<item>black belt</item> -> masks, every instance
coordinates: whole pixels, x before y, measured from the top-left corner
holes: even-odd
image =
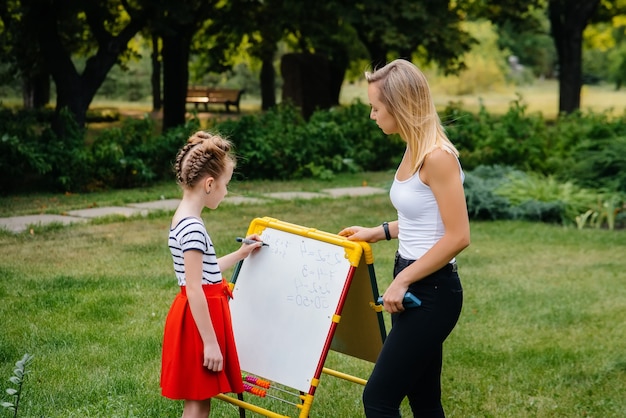
[[[406,259],[401,256],[397,253],[396,254],[396,262],[397,264],[398,260],[401,261],[401,264],[404,268],[408,266],[414,262],[416,260],[412,260]],[[458,267],[456,262],[451,262],[453,263],[449,263],[441,269],[448,268],[446,267],[451,266],[451,272],[456,272],[458,271]]]

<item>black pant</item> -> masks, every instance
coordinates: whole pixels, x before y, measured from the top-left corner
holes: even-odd
[[[456,324],[461,311],[463,297],[461,283],[454,264],[449,264],[436,272],[410,285],[409,290],[423,302],[420,307],[408,309],[401,313],[392,315],[392,327],[387,337],[372,373],[364,389],[363,400],[366,417],[400,417],[399,407],[404,397],[408,397],[414,417],[445,417],[441,402],[441,388],[440,383],[443,343]],[[394,277],[414,261],[404,259],[396,255],[394,270]]]

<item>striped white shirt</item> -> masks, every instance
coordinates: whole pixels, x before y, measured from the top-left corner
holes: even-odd
[[[202,252],[203,256],[203,261],[202,284],[216,284],[222,282],[222,275],[217,260],[215,249],[202,220],[194,217],[188,217],[183,219],[172,229],[170,229],[168,243],[172,255],[174,271],[178,281],[179,286],[185,286],[186,284],[183,254],[187,251],[193,250]]]

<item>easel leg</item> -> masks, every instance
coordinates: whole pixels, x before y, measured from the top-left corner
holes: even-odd
[[[246,417],[246,413],[244,408],[240,406],[239,407],[239,414],[240,418],[244,418]],[[243,394],[244,393],[240,393],[236,395],[238,399],[243,402],[244,401]]]

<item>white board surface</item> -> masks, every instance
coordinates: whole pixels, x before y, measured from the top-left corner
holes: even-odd
[[[269,227],[263,230],[261,237],[270,247],[263,247],[245,260],[238,271],[233,291],[234,297],[230,302],[235,338],[242,370],[304,392],[308,392],[324,349],[339,302],[350,271],[350,262],[345,257],[345,247]]]

